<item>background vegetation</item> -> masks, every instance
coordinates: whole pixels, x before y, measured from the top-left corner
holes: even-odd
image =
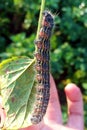
[[[60,99],[62,105],[64,121],[65,121],[67,115],[66,112],[66,103],[65,96],[63,90],[65,85],[71,82],[73,82],[77,84],[80,88],[82,92],[84,101],[84,112],[85,126],[85,130],[87,130],[87,0],[78,0],[74,1],[70,0],[48,0],[46,4],[47,9],[51,10],[55,16],[55,25],[53,33],[51,40],[51,71],[55,79],[56,84],[59,91],[59,95],[62,95]],[[13,56],[19,56],[24,55],[28,56],[32,58],[33,57],[32,53],[34,52],[34,41],[36,34],[39,13],[40,7],[40,0],[9,0],[0,0],[0,61]]]

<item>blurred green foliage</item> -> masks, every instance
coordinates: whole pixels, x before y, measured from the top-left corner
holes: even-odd
[[[54,77],[60,93],[61,94],[65,85],[71,82],[75,83],[80,87],[82,91],[85,104],[84,104],[85,126],[86,128],[87,126],[87,43],[86,45],[87,39],[87,0],[78,0],[74,1],[68,0],[60,1],[62,0],[48,0],[46,4],[46,9],[48,9],[52,11],[55,16],[55,25],[53,33],[51,40],[51,70]],[[26,1],[20,0],[0,0],[0,60],[2,60],[13,56],[26,55],[32,58],[33,57],[34,47],[34,41],[35,39],[38,22],[39,13],[40,7],[40,0],[24,0]],[[63,100],[63,104],[65,102],[64,98]]]

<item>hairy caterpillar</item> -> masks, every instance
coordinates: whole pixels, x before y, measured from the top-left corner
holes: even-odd
[[[35,54],[36,59],[36,63],[35,68],[37,73],[36,76],[37,84],[36,88],[37,90],[36,101],[33,113],[32,114],[31,120],[32,124],[36,124],[40,122],[45,114],[47,108],[50,95],[50,83],[49,66],[49,61],[50,57],[49,53],[50,47],[50,39],[52,30],[54,23],[53,15],[48,11],[44,11],[43,14],[42,25],[40,30],[38,39],[35,42],[35,43],[37,47],[37,52]]]

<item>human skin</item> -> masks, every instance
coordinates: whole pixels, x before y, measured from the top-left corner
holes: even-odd
[[[30,126],[31,127],[24,128],[19,130],[84,130],[84,126],[83,113],[83,104],[82,95],[80,90],[76,85],[72,83],[67,85],[65,88],[65,92],[67,101],[67,105],[68,111],[67,110],[68,116],[68,121],[66,125],[63,125],[62,116],[61,107],[60,105],[58,96],[55,83],[51,75],[50,80],[50,87],[51,85],[50,94],[50,98],[46,114],[43,119],[39,124]]]
[[[76,85],[72,83],[68,84],[65,88],[65,92],[67,101],[67,106],[68,120],[66,125],[63,125],[62,116],[61,107],[60,105],[58,96],[55,83],[51,75],[50,78],[50,98],[48,106],[47,111],[43,119],[39,124],[30,126],[29,127],[20,129],[21,130],[84,130],[84,126],[83,111],[83,104],[82,95],[80,90]],[[0,105],[1,124],[0,125],[1,126],[2,126],[5,119],[5,115],[6,117],[4,110],[2,109],[2,105]]]

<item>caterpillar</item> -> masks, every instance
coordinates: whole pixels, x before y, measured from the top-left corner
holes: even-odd
[[[31,121],[32,124],[38,124],[42,119],[44,115],[45,115],[49,100],[50,94],[50,82],[49,67],[50,53],[49,55],[50,45],[50,40],[52,29],[54,24],[54,20],[53,16],[50,12],[46,10],[46,11],[43,12],[43,17],[41,27],[38,38],[35,42],[35,43],[37,47],[37,52],[35,53],[36,61],[35,69],[36,71],[36,77],[37,85],[36,87],[37,91],[36,98],[36,102],[34,108],[34,110],[32,114]]]

